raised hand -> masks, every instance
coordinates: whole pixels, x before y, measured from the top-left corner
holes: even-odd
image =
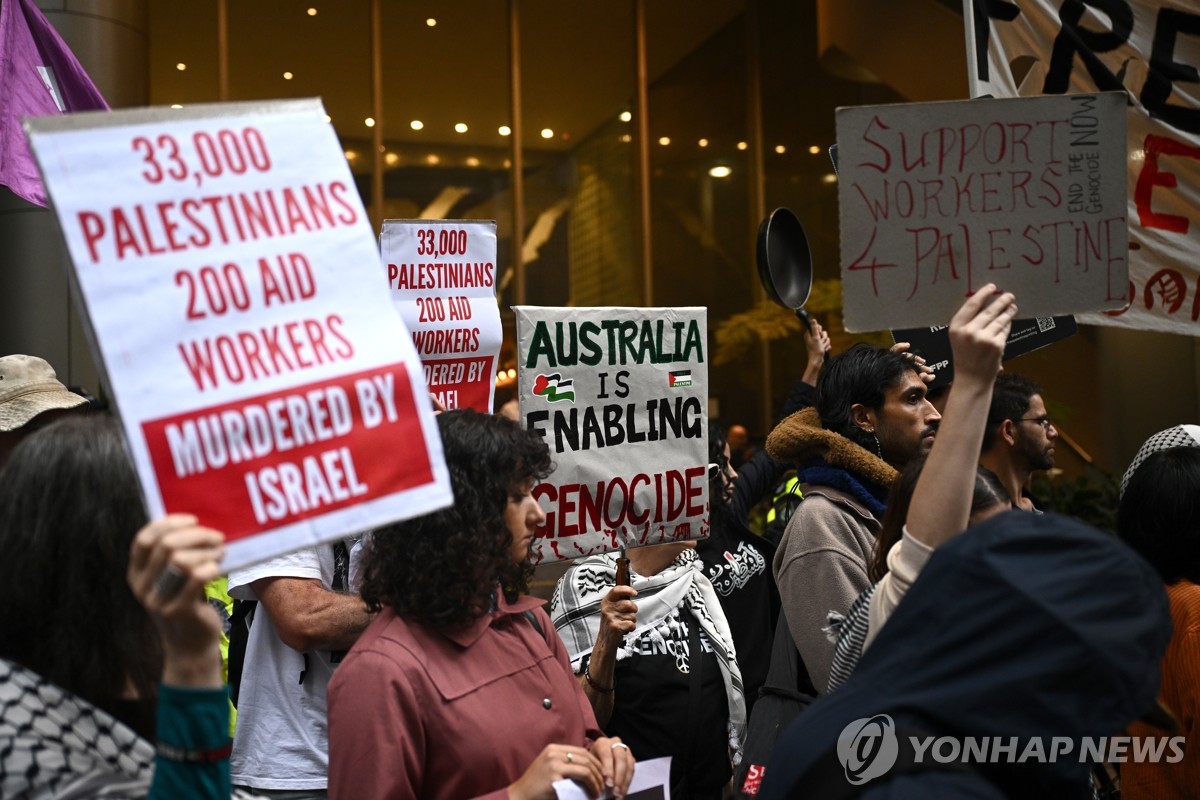
[[[164,683],[168,685],[219,688],[223,683],[218,645],[222,621],[204,597],[204,585],[220,576],[219,564],[224,552],[224,534],[198,525],[196,517],[184,514],[173,514],[148,523],[135,537],[131,546],[127,580],[134,595],[146,609],[158,630],[164,653]]]
[[[927,366],[924,358],[915,354],[910,351],[911,344],[907,342],[896,342],[889,350],[903,357],[918,372],[918,377],[926,383],[931,383],[935,378],[935,374],[931,368]]]
[[[950,322],[949,335],[953,356],[956,383],[965,379],[974,379],[991,384],[1000,370],[1004,347],[1009,335],[1012,321],[1019,310],[1013,293],[997,293],[995,285],[989,283],[978,291],[961,306]]]
[[[818,375],[831,348],[830,337],[820,324],[814,319],[810,319],[810,324],[804,331],[804,337],[807,353],[806,369],[803,378],[805,382],[814,386]]]

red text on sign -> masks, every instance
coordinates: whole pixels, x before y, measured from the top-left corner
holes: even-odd
[[[548,483],[540,483],[531,494],[548,509],[546,523],[539,530],[539,535],[558,538],[625,527],[639,528],[648,524],[668,524],[685,517],[699,517],[705,513],[705,505],[701,501],[706,483],[706,467],[698,466],[682,470],[670,470],[652,475],[641,473],[630,478],[612,477],[585,484],[567,484],[558,486]]]
[[[196,513],[204,524],[225,532],[229,541],[430,482],[432,471],[406,367],[398,364],[146,422],[142,426],[166,511]]]

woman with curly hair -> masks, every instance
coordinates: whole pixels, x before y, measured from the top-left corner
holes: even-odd
[[[532,569],[528,561],[529,546],[546,516],[530,493],[535,481],[551,473],[550,455],[542,440],[509,420],[468,410],[438,415],[443,448],[455,496],[455,505],[375,532],[363,560],[361,594],[370,607],[382,612],[354,645],[329,686],[330,797],[337,798],[555,798],[552,782],[569,777],[596,797],[607,786],[623,797],[633,772],[633,756],[618,738],[603,738],[586,697],[575,680],[562,645],[538,599],[525,595]]]

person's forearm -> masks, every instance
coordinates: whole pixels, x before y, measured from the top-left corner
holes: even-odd
[[[615,672],[616,652],[621,643],[620,637],[614,641],[602,631],[591,654],[585,671],[578,676],[580,684],[591,705],[601,729],[608,723],[613,711],[615,699]],[[600,687],[609,691],[598,691],[592,684]],[[587,681],[587,676],[591,676],[591,682]]]
[[[993,384],[977,380],[956,380],[951,389],[945,413],[933,446],[914,491],[906,521],[909,535],[931,547],[935,547],[967,528],[974,485]]]
[[[164,648],[162,683],[168,686],[198,689],[220,689],[224,684],[220,651],[215,644],[211,649],[201,652],[176,651],[169,648]]]
[[[824,363],[824,355],[822,352],[822,357],[815,361],[811,358],[807,361],[805,370],[801,379],[804,383],[815,387],[821,369]]]
[[[326,602],[317,608],[310,609],[302,623],[307,625],[307,634],[310,643],[306,650],[322,650],[333,651],[349,649],[374,618],[374,613],[369,612],[364,601],[357,595],[344,594],[329,592]]]
[[[324,588],[319,581],[310,579],[276,578],[253,584],[256,595],[270,617],[281,640],[290,647],[301,652],[316,650],[345,650],[352,646],[374,617],[358,595],[340,593]]]

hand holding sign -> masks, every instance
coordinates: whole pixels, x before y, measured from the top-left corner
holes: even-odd
[[[163,649],[164,665],[163,681],[166,685],[220,688],[223,684],[218,645],[222,622],[204,596],[203,586],[220,576],[219,563],[224,553],[222,533],[198,526],[195,516],[185,514],[174,514],[150,522],[135,536],[130,549],[127,581],[133,594],[144,607],[157,628]],[[174,586],[165,590],[164,574],[177,577]]]
[[[1014,295],[1010,293],[997,293],[995,285],[988,283],[965,302],[951,320],[949,334],[956,367],[956,386],[969,383],[990,388],[1001,367],[1001,360],[1012,322],[1018,311]]]

